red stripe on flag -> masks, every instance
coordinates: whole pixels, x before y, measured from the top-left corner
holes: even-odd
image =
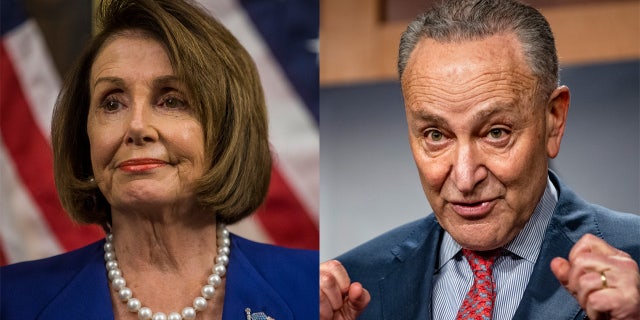
[[[92,226],[78,226],[71,221],[62,208],[58,199],[53,178],[52,157],[50,147],[47,140],[36,123],[20,85],[12,64],[4,46],[0,44],[0,68],[2,75],[0,79],[0,87],[2,91],[0,98],[0,132],[7,147],[8,153],[16,164],[17,174],[29,191],[50,228],[55,234],[64,248],[70,250],[81,247],[102,237],[102,233],[98,227]]]
[[[267,197],[262,207],[256,212],[256,216],[264,227],[270,237],[274,240],[274,244],[287,247],[311,249],[318,250],[319,246],[319,235],[318,228],[281,174],[275,165],[272,170],[271,180]]]
[[[4,266],[8,264],[8,262],[4,252],[2,248],[3,248],[2,241],[0,238],[0,266]]]

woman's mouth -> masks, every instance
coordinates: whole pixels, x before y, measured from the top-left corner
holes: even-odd
[[[158,159],[148,158],[138,158],[136,159],[132,159],[121,162],[117,167],[122,171],[135,173],[138,172],[144,172],[149,171],[167,164],[166,162]]]

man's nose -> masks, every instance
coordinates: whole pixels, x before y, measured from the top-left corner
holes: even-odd
[[[477,185],[481,183],[488,176],[488,171],[483,161],[482,151],[476,146],[471,143],[457,144],[456,152],[453,161],[451,174],[453,182],[459,191],[464,194],[468,194],[473,192]]]

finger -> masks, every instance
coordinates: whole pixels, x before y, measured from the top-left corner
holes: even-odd
[[[334,310],[338,316],[336,319],[340,319],[349,320],[356,319],[364,310],[367,306],[370,301],[370,295],[368,291],[362,287],[361,283],[355,282],[349,286],[348,296],[345,299],[344,306],[339,310]]]
[[[593,271],[600,272],[614,269],[623,270],[637,270],[637,264],[634,259],[629,256],[621,255],[606,255],[598,253],[583,253],[576,256],[570,263],[571,268],[576,268],[581,269],[586,272]]]
[[[595,278],[599,278],[599,272],[610,269],[610,266],[604,261],[605,257],[601,255],[584,252],[576,256],[569,263],[569,269],[567,275],[567,280],[566,287],[577,297],[580,291],[583,291],[581,279],[587,274],[591,273],[593,275],[587,276],[587,280]],[[590,283],[588,280],[586,283]]]
[[[599,290],[604,290],[608,288],[607,280],[603,280],[603,276],[601,273],[593,272],[589,272],[582,275],[578,280],[578,289],[575,296],[581,306],[585,307],[589,306],[588,300],[591,294]]]
[[[320,302],[323,308],[328,303],[331,310],[336,310],[342,307],[344,299],[344,294],[342,293],[337,281],[333,274],[326,272],[320,271]]]
[[[613,289],[605,289],[596,291],[589,295],[584,308],[590,320],[591,319],[610,319],[610,312],[614,311],[619,314],[624,312],[623,310],[619,310],[624,306],[620,304],[620,300],[615,296],[619,296],[619,292]],[[620,318],[616,317],[613,319],[627,319],[625,318]]]
[[[569,261],[573,261],[573,259],[577,256],[584,253],[593,253],[605,255],[615,255],[623,253],[623,252],[611,246],[605,241],[591,234],[585,234],[573,247],[569,254]]]
[[[334,308],[332,305],[330,300],[325,293],[321,290],[320,293],[320,307],[319,305],[320,313],[320,319],[323,320],[328,320],[333,319],[334,315]]]
[[[335,280],[342,293],[346,294],[349,288],[351,281],[349,276],[346,270],[342,264],[337,260],[330,260],[320,264],[320,273],[331,274]]]
[[[364,310],[369,303],[371,299],[369,292],[358,282],[355,282],[350,285],[348,299],[349,303],[356,312],[359,312],[356,316]]]
[[[607,279],[607,288],[594,291],[587,296],[585,309],[592,319],[596,319],[604,313],[609,317],[604,319],[640,319],[640,275],[637,270],[620,270],[620,272],[604,272]],[[613,286],[609,285],[611,282]]]
[[[337,260],[333,260],[320,264],[320,305],[321,310],[329,310],[327,309],[336,310],[342,308],[345,297],[349,287],[350,280],[343,266]]]
[[[607,281],[609,287],[623,287],[633,282],[632,279],[638,272],[638,267],[634,259],[620,255],[612,256],[608,256],[595,253],[583,253],[570,262],[570,268],[567,287],[576,292],[582,294],[590,292],[595,287],[602,287],[602,273],[605,272]]]
[[[581,306],[587,313],[590,319],[638,319],[640,315],[640,276],[636,261],[627,254],[617,249],[612,249],[601,245],[601,240],[594,238],[586,237],[574,251],[579,253],[573,255],[569,263],[569,270],[565,286],[576,298]],[[552,270],[565,268],[559,262],[553,261]],[[602,273],[606,279],[606,286],[603,280]]]
[[[559,257],[555,257],[551,262],[551,271],[565,288],[568,291],[584,306],[578,298],[579,293],[581,290],[580,281],[580,277],[585,273],[584,269],[577,267],[566,259]]]

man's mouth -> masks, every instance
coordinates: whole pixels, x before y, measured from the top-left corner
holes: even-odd
[[[485,200],[487,201],[469,202],[450,202],[452,208],[454,212],[463,217],[469,219],[477,219],[482,218],[489,214],[495,205],[495,200]]]

